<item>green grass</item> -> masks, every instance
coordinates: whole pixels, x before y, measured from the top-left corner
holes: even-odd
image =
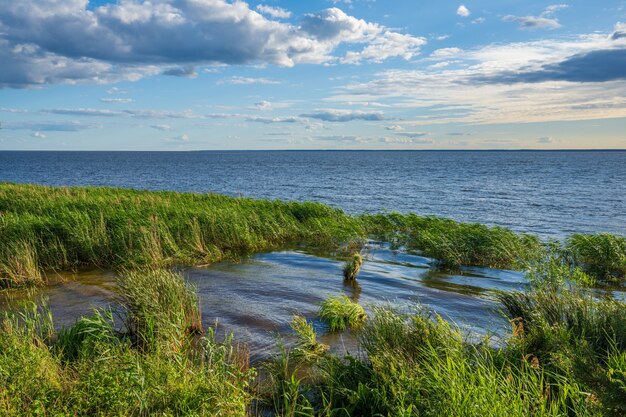
[[[367,316],[363,308],[358,303],[352,302],[345,294],[340,296],[330,297],[323,301],[319,310],[318,316],[328,324],[330,331],[343,331],[347,329],[357,329],[362,326],[365,321]]]
[[[566,244],[566,249],[571,257],[573,262],[581,267],[587,272],[597,277],[601,280],[613,281],[622,280],[626,277],[626,238],[605,233],[595,235],[575,234],[569,237]]]
[[[22,311],[4,314],[0,320],[0,416],[63,415],[89,416],[148,415],[244,416],[248,415],[325,416],[623,416],[626,412],[626,304],[617,300],[595,298],[583,288],[539,286],[526,293],[500,293],[503,309],[513,324],[511,334],[498,345],[468,337],[459,328],[421,309],[406,313],[382,306],[376,308],[358,331],[359,355],[342,357],[328,352],[304,317],[295,315],[291,323],[297,339],[292,348],[279,344],[279,353],[265,365],[259,375],[248,365],[246,349],[232,343],[232,337],[217,343],[211,327],[198,334],[197,296],[178,274],[164,271],[145,270],[130,272],[120,286],[124,326],[117,328],[111,311],[98,311],[77,320],[75,326],[55,332],[50,312],[43,306],[28,303]],[[358,306],[339,296],[336,301],[341,308]],[[138,293],[145,286],[145,295]]]
[[[363,261],[362,257],[359,253],[355,253],[349,261],[345,265],[343,269],[344,280],[345,279],[349,281],[354,281],[361,268]]]
[[[163,416],[189,415],[204,416],[246,416],[251,400],[251,386],[255,373],[246,366],[245,350],[239,349],[228,339],[218,344],[211,328],[203,338],[198,337],[185,349],[180,349],[178,336],[188,332],[188,310],[195,299],[179,281],[180,276],[166,272],[144,272],[145,280],[134,272],[135,281],[156,280],[154,287],[169,295],[154,300],[151,305],[142,305],[147,298],[137,301],[141,311],[126,305],[127,323],[132,323],[132,332],[128,333],[115,328],[112,313],[105,311],[96,311],[90,316],[79,318],[74,326],[57,333],[53,331],[51,316],[46,309],[32,305],[20,313],[5,313],[0,323],[0,416],[63,416],[67,415],[86,416],[154,415]],[[122,300],[135,295],[132,288],[122,286]],[[136,340],[152,342],[149,350]]]
[[[129,271],[122,274],[118,280],[118,286],[120,290],[119,303],[125,311],[125,327],[137,345],[143,349],[156,349],[167,345],[166,352],[173,351],[182,351],[192,341],[194,336],[202,333],[201,317],[195,288],[186,283],[181,274],[163,270],[153,270]]]
[[[0,184],[0,286],[18,286],[30,283],[42,283],[42,272],[50,269],[65,270],[87,265],[112,268],[167,267],[178,264],[210,263],[247,253],[271,250],[288,244],[303,243],[312,246],[335,247],[346,242],[360,241],[367,235],[359,221],[337,209],[319,203],[299,203],[233,198],[212,194],[139,191],[109,188],[66,188],[29,185]]]
[[[462,265],[523,269],[547,255],[544,246],[536,236],[515,233],[508,229],[409,214],[387,213],[354,216],[320,203],[303,203],[234,198],[213,194],[141,191],[111,188],[52,187],[0,183],[0,288],[44,284],[47,270],[70,270],[85,266],[122,270],[149,267],[163,268],[178,265],[208,264],[224,259],[301,244],[352,254],[369,237],[376,237],[436,259],[438,265],[445,268],[457,268]],[[623,280],[626,269],[626,241],[623,236],[601,235],[572,235],[565,246],[571,261],[600,280]],[[349,276],[357,264],[353,262],[347,271]]]

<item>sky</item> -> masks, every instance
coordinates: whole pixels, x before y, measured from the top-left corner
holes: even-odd
[[[0,150],[225,150],[270,149],[626,149],[626,0],[515,1],[511,0],[438,1],[414,0],[315,0],[309,1],[141,0],[0,0]]]

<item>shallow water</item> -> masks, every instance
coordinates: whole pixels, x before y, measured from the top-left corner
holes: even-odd
[[[344,293],[368,309],[377,304],[389,304],[402,309],[412,308],[419,304],[462,326],[470,334],[503,334],[510,327],[498,310],[491,291],[496,289],[507,290],[526,288],[525,281],[521,273],[480,268],[467,268],[457,275],[442,274],[429,269],[430,259],[397,251],[390,250],[386,245],[368,245],[364,263],[356,286],[344,283],[342,275],[343,261],[317,256],[300,251],[289,251],[260,254],[245,258],[240,263],[224,262],[203,268],[186,268],[181,271],[197,288],[205,327],[217,325],[219,337],[233,331],[236,340],[249,344],[253,362],[265,358],[275,347],[278,335],[286,336],[289,342],[289,323],[293,314],[302,314],[312,321],[322,341],[331,344],[335,351],[355,353],[356,344],[349,332],[342,334],[329,334],[324,324],[315,318],[319,305],[328,296]],[[32,292],[13,292],[9,302],[6,294],[0,297],[0,309],[16,305],[17,300],[46,297],[57,327],[72,325],[78,316],[87,314],[94,308],[112,306],[115,298],[115,276],[112,272],[94,270],[54,278],[51,286]]]
[[[400,152],[368,151],[184,152],[18,152],[0,151],[0,181],[66,186],[79,185],[113,186],[144,189],[223,193],[227,195],[288,200],[311,200],[323,202],[356,213],[390,210],[448,217],[458,220],[500,225],[546,237],[560,238],[574,232],[608,232],[626,235],[626,151],[475,152],[465,151],[404,151]]]

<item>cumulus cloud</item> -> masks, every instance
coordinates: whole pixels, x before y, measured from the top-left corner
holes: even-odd
[[[103,83],[138,79],[147,75],[162,74],[178,76],[194,76],[196,66],[250,64],[291,66],[301,63],[359,63],[363,61],[380,61],[395,57],[410,59],[418,53],[425,40],[395,31],[378,24],[354,18],[335,7],[317,13],[305,15],[299,25],[272,20],[289,12],[267,6],[252,11],[246,2],[177,0],[144,1],[129,0],[89,8],[87,0],[0,0],[0,76],[0,87],[25,87],[42,84],[88,82]]]
[[[260,4],[256,8],[260,13],[268,15],[275,18],[280,18],[285,19],[291,17],[291,12],[282,8],[278,7],[274,7]]]
[[[47,136],[43,133],[39,131],[36,131],[32,133],[31,136],[36,138],[45,139],[46,137]]]
[[[344,63],[357,64],[363,61],[380,62],[393,57],[398,57],[408,60],[419,53],[420,47],[426,44],[426,38],[416,37],[392,31],[381,25],[353,17],[348,15],[338,8],[331,8],[318,13],[305,15],[301,24],[301,29],[319,42],[326,45],[327,50],[333,49],[341,43],[356,44],[366,44],[365,48],[358,51],[348,51],[340,61]]]
[[[544,144],[548,144],[553,142],[553,140],[551,137],[547,136],[545,136],[537,138],[537,142],[540,143]]]
[[[460,5],[457,9],[456,13],[457,13],[458,16],[464,17],[468,17],[471,13],[469,9],[464,5]]]
[[[331,122],[344,122],[356,120],[377,121],[384,120],[384,116],[382,112],[374,111],[361,111],[355,110],[333,109],[317,109],[310,113],[301,115],[301,117],[306,117]]]

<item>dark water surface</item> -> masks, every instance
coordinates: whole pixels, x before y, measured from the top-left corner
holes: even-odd
[[[496,151],[482,152],[460,151],[404,151],[400,152],[368,151],[186,152],[18,152],[1,151],[0,156],[0,181],[67,186],[74,185],[116,186],[142,189],[211,192],[260,198],[321,201],[354,213],[388,210],[445,216],[458,220],[500,225],[549,237],[561,237],[573,232],[608,232],[626,234],[626,151],[553,151]]]
[[[276,252],[251,256],[239,263],[225,262],[202,268],[187,268],[182,271],[197,287],[205,327],[217,325],[219,336],[233,332],[236,340],[246,342],[250,347],[253,360],[264,359],[275,347],[278,333],[289,340],[290,329],[289,323],[294,313],[304,314],[312,322],[323,342],[331,344],[334,350],[355,352],[355,342],[349,333],[331,334],[323,323],[316,318],[320,303],[327,297],[344,293],[368,309],[375,305],[389,304],[401,309],[410,309],[420,305],[458,324],[470,335],[503,334],[511,327],[500,313],[492,290],[524,289],[527,285],[521,273],[470,267],[457,275],[446,275],[429,269],[430,259],[391,250],[382,245],[369,245],[357,287],[344,283],[342,275],[343,262],[332,258],[316,256],[300,251]],[[92,271],[66,276],[67,280],[37,290],[37,294],[12,292],[12,302],[0,293],[0,310],[18,305],[17,300],[46,297],[57,327],[71,326],[79,315],[88,314],[92,308],[111,306],[115,298],[115,277],[111,272]]]

